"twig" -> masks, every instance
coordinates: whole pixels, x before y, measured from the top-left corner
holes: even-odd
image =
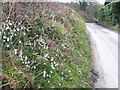
[[[15,0],[14,0],[11,7],[9,11],[9,12],[8,16],[6,20],[7,22],[9,18],[13,8],[15,3]]]

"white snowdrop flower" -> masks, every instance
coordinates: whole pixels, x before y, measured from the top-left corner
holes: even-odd
[[[38,41],[39,41],[39,39],[35,40]]]
[[[66,48],[65,46],[64,48]]]
[[[71,70],[69,70],[69,73],[71,73]]]
[[[26,62],[25,60],[25,64],[29,64]]]
[[[51,70],[50,73],[53,73]]]
[[[19,31],[19,28],[17,28],[17,31]]]
[[[28,67],[29,68],[30,68],[29,64]]]
[[[19,59],[23,61],[23,58]]]
[[[35,61],[32,61],[32,65],[34,62]]]
[[[28,64],[30,64],[30,61],[28,61]]]
[[[12,30],[15,32],[16,30],[17,29]]]
[[[80,73],[82,71],[79,70],[78,72]]]
[[[10,39],[8,37],[7,39],[8,43]]]
[[[56,64],[55,60],[53,63]]]
[[[50,82],[49,80],[48,83]]]
[[[43,71],[43,77],[47,76],[46,75],[46,71]]]
[[[11,32],[12,32],[11,28],[10,31]]]
[[[46,50],[47,49],[50,47],[46,46]]]
[[[52,57],[51,60],[52,61],[55,59]]]
[[[23,25],[21,28],[22,29],[24,29]]]
[[[8,30],[9,28],[9,26],[7,26],[5,30]]]
[[[35,65],[33,68],[36,69]]]
[[[16,56],[17,52],[17,49],[14,49],[14,53]]]
[[[27,69],[29,66],[30,65],[26,65]]]
[[[13,36],[13,35],[11,35],[10,38],[11,41]]]
[[[19,40],[19,43],[21,43],[21,40]]]
[[[60,44],[63,46],[64,46],[64,44]]]
[[[21,48],[19,55],[22,59],[22,50]]]
[[[48,77],[50,75],[47,74],[46,76]]]
[[[53,70],[55,69],[53,65],[53,63],[51,63],[51,66]]]
[[[51,75],[48,76],[51,77]]]
[[[7,37],[5,36],[3,36],[3,39],[7,39]]]
[[[25,56],[25,60],[27,60],[27,56]]]
[[[46,65],[46,63],[43,64]]]
[[[48,57],[48,54],[45,54],[45,57]]]
[[[36,35],[37,38],[39,35]]]
[[[8,47],[9,47],[9,45],[5,46]]]
[[[18,34],[13,34],[16,36]]]
[[[6,42],[4,39],[3,42]]]
[[[12,23],[9,23],[10,26],[12,26]]]
[[[26,35],[25,31],[23,34],[24,35]]]
[[[61,79],[63,80],[65,78],[62,77]]]
[[[56,63],[55,66],[58,66],[59,64],[60,63]]]
[[[59,82],[59,87],[61,85]]]

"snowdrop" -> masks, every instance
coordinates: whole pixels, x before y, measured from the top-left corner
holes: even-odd
[[[7,37],[5,36],[3,36],[3,39],[7,39]]]
[[[26,62],[25,60],[25,64],[29,64]]]
[[[51,63],[51,66],[53,70],[55,69],[53,65],[53,63]]]
[[[48,57],[48,54],[45,54],[45,57]]]
[[[8,43],[10,39],[8,37],[7,39]]]
[[[48,73],[46,76],[49,77]]]
[[[8,47],[9,47],[9,45],[5,46]]]
[[[59,82],[59,87],[61,85]]]
[[[13,42],[10,43],[13,44]]]
[[[26,65],[26,68],[30,67],[28,66],[30,65]]]
[[[51,70],[50,73],[53,73]]]
[[[8,25],[5,30],[6,30],[10,29]]]
[[[23,57],[25,58],[25,60],[29,59],[26,57],[28,56]]]
[[[58,66],[59,64],[60,63],[56,63],[55,66]]]
[[[46,46],[46,50],[47,49],[50,47]]]
[[[23,34],[24,35],[26,35],[25,31]]]
[[[52,61],[55,59],[52,57],[51,60]]]
[[[51,75],[48,76],[51,77]]]
[[[17,49],[14,49],[14,53],[16,56],[17,52]]]
[[[17,29],[12,30],[15,32],[16,30]]]
[[[12,23],[9,22],[9,25],[12,26]]]
[[[71,70],[69,70],[69,73],[71,73]]]
[[[28,61],[28,64],[30,64],[30,61]]]
[[[35,65],[33,68],[36,69]]]
[[[53,63],[56,64],[55,60]]]
[[[21,43],[21,40],[19,40],[19,43]]]
[[[3,42],[6,42],[4,39]]]
[[[47,76],[46,75],[46,71],[43,71],[43,77]]]
[[[19,31],[19,28],[17,28],[17,31]]]

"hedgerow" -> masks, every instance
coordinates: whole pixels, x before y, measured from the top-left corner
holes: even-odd
[[[120,8],[119,10],[120,6],[120,1],[116,1],[118,2],[112,2],[108,4],[101,8],[98,12],[98,19],[101,21],[107,21],[109,24],[114,25],[120,24]]]
[[[22,13],[26,15],[25,19],[21,18],[13,17],[13,15],[7,20],[2,21],[2,26],[0,30],[2,37],[2,68],[2,87],[6,89],[7,88],[59,88],[63,87],[70,88],[87,88],[88,86],[88,81],[90,76],[90,72],[89,71],[91,68],[91,54],[89,45],[88,40],[88,36],[86,32],[86,28],[84,20],[81,18],[79,16],[75,11],[64,6],[63,5],[61,10],[60,7],[62,6],[55,3],[29,3],[26,6],[27,3],[16,3],[17,5],[15,6],[19,6]],[[30,11],[25,11],[25,10],[29,10]]]

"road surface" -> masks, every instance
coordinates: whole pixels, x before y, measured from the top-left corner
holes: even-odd
[[[98,81],[95,85],[96,88],[118,88],[118,33],[112,31],[108,29],[94,23],[86,23],[87,27],[90,37],[91,46],[93,55],[93,63],[94,61],[93,65],[94,69],[100,73],[100,77]]]

